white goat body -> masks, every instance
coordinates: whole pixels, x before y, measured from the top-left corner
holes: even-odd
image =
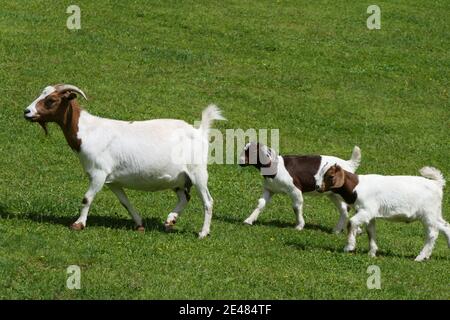
[[[427,238],[425,246],[415,260],[420,261],[430,258],[439,231],[443,232],[447,239],[448,244],[450,248],[450,225],[444,219],[442,215],[442,208],[443,188],[445,184],[445,179],[439,170],[431,167],[425,167],[420,170],[422,177],[416,176],[387,176],[370,174],[366,175],[355,175],[344,170],[338,166],[334,165],[325,174],[323,180],[316,181],[323,191],[331,190],[342,195],[344,199],[352,199],[356,213],[350,220],[348,242],[345,251],[353,251],[356,246],[356,229],[366,224],[369,237],[369,255],[375,256],[378,249],[375,238],[375,219],[380,218],[397,221],[410,222],[418,220],[422,222],[427,232]]]
[[[195,185],[197,165],[173,162],[174,147],[190,147],[196,143],[201,144],[207,143],[208,133],[195,128],[183,121],[178,120],[164,119],[130,122],[106,119],[93,116],[82,110],[80,119],[78,136],[82,142],[79,157],[86,172],[93,176],[99,171],[107,175],[104,183],[117,185],[126,188],[148,191],[155,191],[169,189],[184,188],[186,181],[186,174]]]

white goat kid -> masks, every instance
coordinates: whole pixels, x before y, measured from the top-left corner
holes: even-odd
[[[208,174],[207,170],[208,140],[209,130],[213,120],[224,120],[216,106],[210,105],[203,112],[200,127],[196,128],[181,120],[165,119],[158,119],[143,121],[121,121],[97,117],[80,108],[76,99],[77,93],[86,98],[82,90],[72,85],[62,85],[47,86],[40,96],[23,112],[27,120],[39,123],[47,133],[46,122],[55,122],[60,126],[70,147],[77,152],[82,165],[90,179],[90,186],[83,199],[81,213],[78,219],[71,225],[72,229],[80,230],[85,228],[89,209],[96,194],[106,184],[116,196],[132,217],[138,230],[144,231],[141,217],[129,201],[123,189],[127,188],[146,191],[155,191],[169,189],[175,190],[179,200],[175,209],[169,214],[165,224],[166,230],[170,230],[173,226],[189,200],[189,192],[192,185],[196,187],[204,206],[204,225],[198,237],[203,238],[209,234],[212,215],[213,200],[207,188]],[[192,155],[196,156],[196,161],[188,161]]]
[[[292,201],[292,207],[296,216],[296,230],[303,230],[305,223],[303,216],[303,194],[316,194],[316,176],[325,172],[321,169],[329,163],[339,163],[342,167],[351,172],[355,172],[360,165],[361,157],[361,150],[355,145],[350,160],[344,160],[334,156],[316,155],[278,155],[275,150],[261,143],[251,142],[246,145],[241,153],[239,162],[240,166],[255,166],[264,178],[263,196],[258,200],[258,205],[244,223],[251,225],[257,220],[259,216],[271,199],[273,195],[280,193],[288,194]],[[340,219],[332,232],[337,233],[342,231],[347,223],[348,215],[348,206],[339,195],[329,192],[327,195],[340,212]]]
[[[439,231],[443,232],[447,239],[448,244],[450,248],[450,224],[443,219],[442,208],[443,189],[446,180],[438,169],[430,167],[425,167],[420,170],[422,177],[412,176],[356,175],[345,170],[338,165],[334,165],[328,168],[323,178],[316,179],[319,191],[331,191],[340,195],[349,204],[354,205],[356,213],[350,220],[347,245],[344,250],[348,253],[356,248],[356,230],[359,226],[366,225],[369,238],[369,255],[374,257],[378,248],[375,239],[375,218],[382,218],[391,220],[408,222],[420,220],[425,227],[427,234],[426,244],[415,260],[420,261],[427,259],[431,256]]]

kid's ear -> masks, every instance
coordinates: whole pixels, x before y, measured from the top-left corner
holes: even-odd
[[[333,178],[333,184],[331,188],[339,188],[343,186],[345,181],[345,175],[344,171],[340,166],[336,165],[335,166],[335,172]]]
[[[260,164],[264,167],[265,166],[270,166],[272,161],[275,159],[274,155],[274,151],[267,146],[263,144],[258,143],[257,145],[258,147],[258,152]]]
[[[261,174],[264,176],[274,176],[277,174],[278,164],[278,158],[277,154],[275,150],[266,146],[264,146],[263,150],[260,150],[260,155],[264,158],[264,162],[262,162],[261,170]]]

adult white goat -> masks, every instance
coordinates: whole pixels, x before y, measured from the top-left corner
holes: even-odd
[[[198,237],[203,238],[209,234],[212,215],[213,200],[208,190],[207,181],[208,133],[213,120],[224,120],[218,108],[214,105],[210,105],[203,111],[201,123],[198,129],[181,120],[165,119],[157,119],[145,121],[121,121],[97,117],[80,108],[76,98],[78,93],[86,99],[86,95],[77,86],[62,84],[46,87],[38,98],[25,109],[24,115],[27,120],[39,123],[47,133],[46,122],[55,122],[60,126],[70,147],[77,153],[83,167],[90,179],[90,186],[83,199],[80,217],[70,227],[75,230],[85,229],[89,209],[96,194],[106,184],[116,196],[132,217],[138,230],[143,231],[142,218],[128,200],[123,188],[151,191],[170,189],[175,190],[179,201],[175,209],[169,214],[165,223],[166,231],[171,229],[189,200],[189,192],[192,185],[196,187],[204,206],[204,225]],[[189,161],[192,154],[197,157],[195,161]]]

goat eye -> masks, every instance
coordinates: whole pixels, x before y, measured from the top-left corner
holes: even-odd
[[[46,99],[44,105],[45,103],[46,108],[50,108],[55,101],[52,99]]]

